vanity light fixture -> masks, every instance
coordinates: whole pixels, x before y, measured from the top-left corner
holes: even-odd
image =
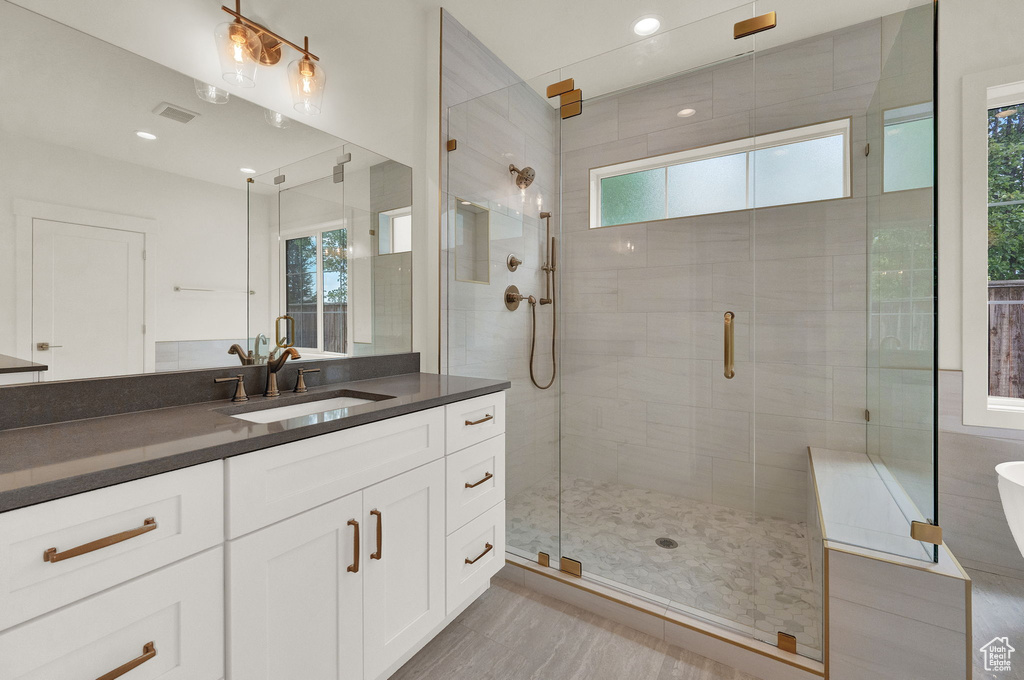
[[[652,35],[659,30],[661,26],[661,22],[659,18],[651,15],[647,15],[639,18],[632,23],[632,30],[636,35],[644,37]]]
[[[147,140],[156,140],[157,136],[149,132],[140,130],[135,133],[138,137]]]
[[[278,112],[271,109],[265,109],[265,119],[268,124],[276,128],[284,129],[290,126],[291,119]]]
[[[696,114],[696,110],[691,108],[684,108],[677,113],[677,117],[682,118],[690,117]]]
[[[197,96],[202,100],[214,104],[224,104],[228,102],[230,97],[229,92],[194,78],[194,85]]]
[[[318,115],[321,111],[326,76],[322,66],[318,64],[319,57],[309,51],[309,38],[305,37],[303,45],[299,46],[267,28],[241,14],[240,0],[236,0],[235,10],[222,5],[222,10],[232,16],[235,20],[218,26],[215,35],[222,66],[222,75],[227,82],[244,87],[254,87],[257,65],[273,66],[280,61],[282,46],[287,45],[300,53],[300,58],[290,63],[288,69],[293,105],[296,110],[309,115]]]

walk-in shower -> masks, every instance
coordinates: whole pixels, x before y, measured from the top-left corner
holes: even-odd
[[[909,519],[934,522],[934,246],[932,138],[933,4],[895,1],[852,5],[842,21],[826,26],[780,14],[773,29],[734,40],[734,25],[764,14],[763,3],[741,3],[719,14],[524,82],[471,39],[444,49],[468,51],[487,73],[445,71],[443,126],[458,149],[444,154],[442,170],[442,372],[507,380],[507,551],[525,560],[569,558],[582,566],[582,579],[773,645],[781,634],[795,637],[799,654],[821,659],[823,646],[820,518],[807,450],[828,451],[875,466]],[[456,233],[456,211],[466,201],[488,212],[490,255],[487,283],[461,281],[453,271],[476,243]],[[935,554],[915,540],[849,527],[840,540],[924,560]],[[547,86],[571,79],[584,94],[579,115],[563,118],[559,99],[546,99]],[[514,301],[528,301],[535,325],[505,307],[511,285]],[[535,169],[527,187],[509,181],[510,165]],[[558,363],[548,390],[532,367]],[[863,508],[864,521],[875,521],[876,509]]]

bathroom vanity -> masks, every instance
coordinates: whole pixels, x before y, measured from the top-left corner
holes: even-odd
[[[504,561],[504,392],[508,383],[413,373],[314,388],[299,402],[308,404],[344,388],[389,398],[280,421],[255,423],[238,417],[267,404],[258,398],[242,406],[213,402],[1,431],[0,450],[38,452],[38,466],[10,463],[0,471],[0,507],[44,500],[0,513],[0,680],[29,677],[64,678],[180,678],[189,680],[323,678],[375,680],[388,677],[483,592]],[[127,442],[104,455],[91,452],[120,436]],[[147,462],[178,468],[141,477]],[[90,453],[79,458],[59,451],[77,447]],[[67,495],[64,489],[97,488]]]

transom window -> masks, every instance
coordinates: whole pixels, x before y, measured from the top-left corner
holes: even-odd
[[[600,227],[850,197],[850,118],[810,126],[598,168],[591,170],[591,228]]]

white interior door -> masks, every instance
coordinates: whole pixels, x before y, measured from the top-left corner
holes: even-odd
[[[32,360],[49,366],[44,379],[57,380],[141,373],[144,369],[144,320],[145,234],[137,232],[33,219]]]

